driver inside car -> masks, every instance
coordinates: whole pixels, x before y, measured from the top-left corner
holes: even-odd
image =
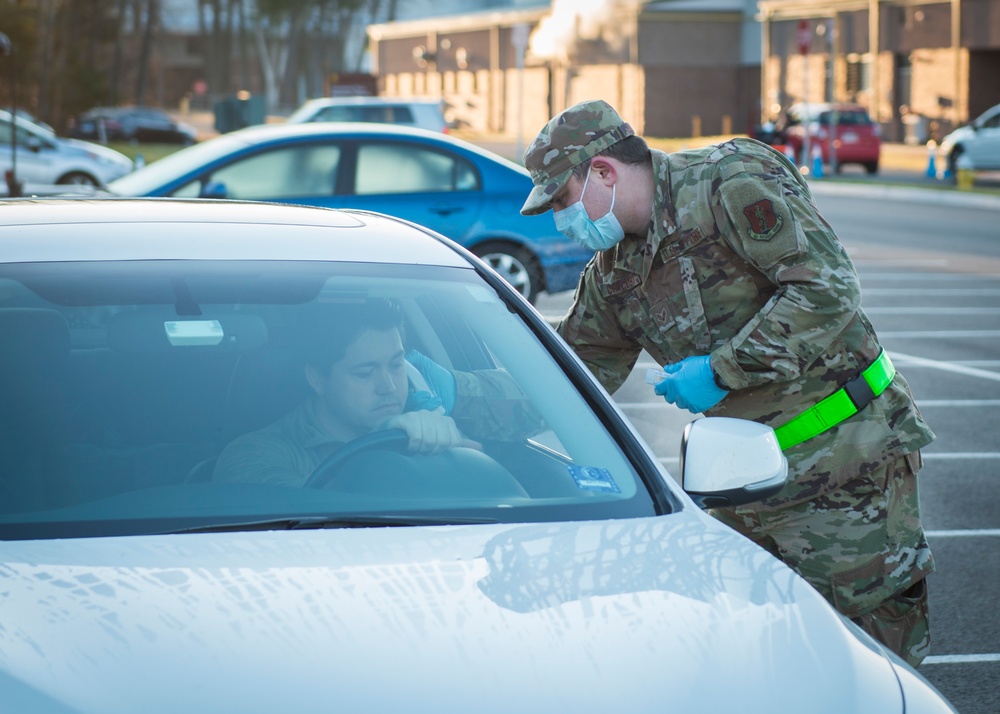
[[[323,323],[337,328],[312,331],[305,344],[304,373],[311,395],[293,411],[264,428],[238,437],[221,452],[212,478],[216,481],[254,482],[296,486],[304,485],[317,466],[327,457],[354,440],[378,430],[401,429],[408,437],[407,451],[416,454],[433,454],[455,447],[482,448],[476,438],[519,439],[541,430],[541,419],[509,375],[501,370],[452,373],[418,352],[405,353],[403,313],[399,306],[387,300],[373,299],[331,308]]]

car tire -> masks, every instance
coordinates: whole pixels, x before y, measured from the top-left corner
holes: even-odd
[[[83,185],[97,187],[101,183],[95,178],[85,172],[75,171],[67,174],[59,178],[56,183],[59,185]]]
[[[530,302],[534,303],[543,288],[544,279],[540,264],[534,254],[523,247],[504,241],[489,241],[472,247],[472,251],[487,263]]]
[[[864,167],[867,174],[874,175],[878,173],[879,168],[879,164],[876,160],[875,162],[867,162],[863,164]]]

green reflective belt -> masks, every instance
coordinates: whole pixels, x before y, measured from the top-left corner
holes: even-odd
[[[786,450],[811,438],[837,425],[865,408],[871,401],[885,390],[894,378],[895,370],[886,352],[883,350],[877,359],[858,376],[851,380],[835,393],[825,398],[815,405],[775,430],[778,442],[782,450]]]

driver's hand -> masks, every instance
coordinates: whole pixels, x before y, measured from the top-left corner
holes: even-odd
[[[396,428],[404,430],[409,437],[408,450],[415,453],[432,454],[454,447],[465,447],[481,449],[481,445],[463,437],[453,419],[435,411],[418,410],[404,413],[390,418],[381,427],[387,429]]]

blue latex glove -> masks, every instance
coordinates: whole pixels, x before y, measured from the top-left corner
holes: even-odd
[[[404,356],[408,362],[415,366],[436,396],[439,397],[447,415],[451,414],[454,408],[457,396],[457,388],[455,378],[451,372],[416,350],[412,350]]]
[[[715,382],[709,355],[684,358],[681,362],[663,366],[663,370],[667,373],[667,377],[655,385],[655,392],[663,397],[668,402],[694,413],[700,413],[716,405],[727,395],[728,391],[719,387]]]

